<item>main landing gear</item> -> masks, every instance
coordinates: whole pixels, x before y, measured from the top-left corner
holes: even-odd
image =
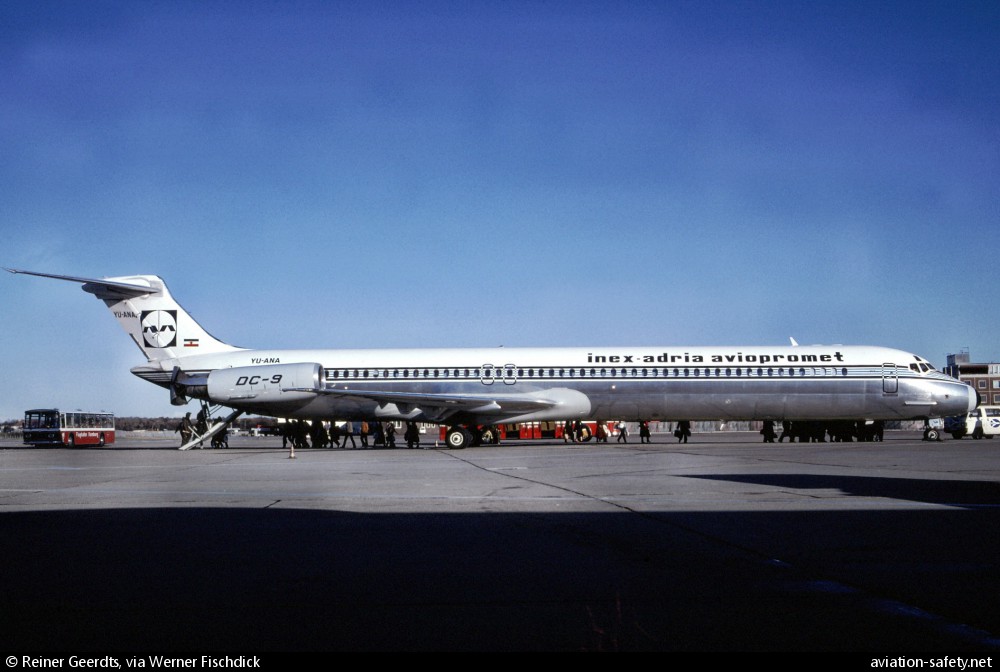
[[[446,446],[450,449],[463,449],[467,447],[486,444],[499,444],[499,430],[495,427],[490,426],[478,428],[471,428],[463,426],[453,426],[448,428],[445,434],[445,440]]]
[[[446,445],[450,449],[463,449],[472,444],[474,437],[472,432],[467,428],[460,426],[448,427],[445,436]]]

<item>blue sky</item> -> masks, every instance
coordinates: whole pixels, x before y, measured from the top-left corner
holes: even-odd
[[[91,277],[152,273],[163,276],[174,294],[216,337],[246,347],[317,347],[693,345],[831,343],[884,345],[916,352],[942,367],[947,354],[968,348],[974,361],[1000,361],[997,246],[1000,217],[1000,4],[993,2],[544,2],[13,2],[0,3],[0,266]],[[106,409],[122,415],[176,415],[166,392],[127,373],[143,359],[100,302],[70,283],[3,274],[1,297],[4,381],[0,395],[0,420],[36,406]]]

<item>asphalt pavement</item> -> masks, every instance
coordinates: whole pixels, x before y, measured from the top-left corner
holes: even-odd
[[[0,549],[4,562],[0,632],[10,648],[26,651],[394,651],[547,651],[994,652],[1000,650],[1000,441],[923,441],[913,432],[889,432],[884,443],[762,443],[754,433],[696,434],[687,445],[657,434],[652,444],[517,442],[452,451],[424,437],[423,449],[298,450],[292,460],[276,438],[233,437],[229,449],[176,451],[174,438],[123,438],[105,449],[36,449],[0,443]]]

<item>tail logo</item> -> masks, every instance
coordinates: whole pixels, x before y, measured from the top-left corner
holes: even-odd
[[[176,345],[177,337],[177,331],[176,310],[154,310],[152,311],[142,311],[140,319],[144,341],[148,347],[157,348],[172,347]]]

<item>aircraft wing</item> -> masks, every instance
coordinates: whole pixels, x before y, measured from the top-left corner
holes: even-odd
[[[400,392],[358,388],[338,388],[330,387],[322,389],[302,388],[288,389],[282,391],[306,391],[321,394],[367,399],[382,404],[393,404],[422,410],[427,417],[439,421],[458,413],[480,416],[510,417],[544,410],[559,406],[567,406],[575,410],[580,404],[580,397],[586,398],[577,391],[560,388],[520,394],[477,394]]]

